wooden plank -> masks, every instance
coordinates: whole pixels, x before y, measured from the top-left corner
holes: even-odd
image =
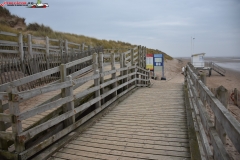
[[[134,153],[142,153],[156,155],[175,156],[185,158],[189,158],[190,156],[188,152],[174,151],[160,148],[159,145],[157,148],[157,146],[153,148],[141,147],[144,145],[138,145],[138,147],[134,146],[124,145],[118,145],[118,143],[113,144],[111,145],[107,144],[103,144],[92,142],[90,143],[82,141],[74,141],[70,142],[66,147],[66,148],[70,148],[78,150],[92,150],[96,152],[98,152],[99,147],[101,149],[107,149],[119,151],[124,151]],[[167,148],[169,147],[164,146]],[[170,146],[169,148],[171,148]],[[170,160],[170,157],[169,158]]]
[[[66,68],[72,67],[73,66],[87,61],[92,59],[92,55],[90,55],[90,56],[79,59],[72,62],[66,64]]]
[[[30,90],[17,93],[18,97],[16,100],[25,100],[39,95],[53,91],[59,90],[67,87],[72,86],[72,82],[70,81],[65,81],[67,82],[63,82],[54,84],[39,88],[33,89]]]
[[[80,70],[71,74],[70,75],[74,78],[82,74],[83,73],[84,73],[91,70],[92,68],[93,70],[93,66],[91,65],[89,66],[88,66],[84,68],[83,68]]]
[[[73,83],[76,85],[80,83],[85,83],[85,82],[99,78],[101,76],[98,74],[94,74],[96,75],[86,76],[88,77],[83,77],[73,80]]]
[[[18,43],[18,42],[9,41],[5,40],[0,40],[0,43],[2,46],[6,44],[9,45],[7,44],[16,45],[17,47]]]
[[[130,50],[127,51],[122,54],[128,54],[132,51]]]
[[[12,122],[12,117],[13,119],[12,115],[7,114],[3,113],[0,113],[0,121],[7,122]]]
[[[219,136],[215,129],[211,128],[209,132],[211,139],[212,144],[214,152],[213,151],[214,157],[214,159],[221,160],[229,160],[233,158],[230,158],[224,147],[224,145],[219,137]]]
[[[45,40],[45,37],[37,37],[32,35],[32,39],[41,40]]]
[[[54,109],[54,108],[62,106],[64,104],[73,100],[73,96],[69,96],[67,97],[61,98],[55,101],[39,106],[36,108],[31,109],[23,112],[19,115],[19,119],[22,120],[24,120],[31,117],[46,111],[49,110]]]
[[[17,34],[8,32],[0,31],[0,34],[3,35],[12,36],[17,37],[18,35]]]
[[[80,44],[72,42],[69,42],[68,40],[68,44],[77,45],[75,46],[80,46]]]
[[[26,131],[19,134],[18,133],[18,137],[24,137],[25,142],[26,141],[38,134],[47,129],[63,121],[68,118],[69,118],[75,114],[74,111],[70,111],[68,112],[67,112],[57,117],[52,119],[37,126]]]
[[[56,51],[60,51],[58,50],[53,50],[56,49],[60,49],[60,47],[58,46],[49,45],[49,50]]]
[[[134,79],[132,80],[127,82],[123,84],[118,86],[119,87],[114,88],[107,92],[101,95],[101,97],[97,97],[90,101],[86,103],[85,103],[79,107],[75,109],[77,113],[85,109],[91,105],[91,104],[95,103],[100,100],[111,94],[115,91],[116,91],[121,88],[125,86],[134,81]]]
[[[0,53],[3,53],[16,54],[20,52],[16,50],[6,50],[0,49]]]
[[[49,41],[58,42],[59,42],[59,39],[55,39],[49,38]]]
[[[149,70],[144,69],[138,66],[137,67],[138,69],[146,72],[149,72]]]
[[[18,154],[16,153],[12,153],[8,151],[4,150],[1,150],[0,148],[0,155],[5,158],[11,160],[17,160],[18,158]]]
[[[8,94],[7,92],[0,92],[0,100],[8,100],[9,99]]]
[[[9,140],[13,141],[15,139],[12,133],[3,131],[0,131],[0,136],[2,139]]]
[[[59,68],[60,67],[56,67],[51,69],[38,73],[22,78],[18,80],[13,80],[15,81],[10,82],[0,85],[0,91],[6,91],[8,86],[10,85],[10,83],[15,86],[17,87],[18,86],[28,83],[33,81],[51,74],[56,73],[60,71]]]
[[[46,49],[46,45],[40,44],[32,44],[32,48]]]

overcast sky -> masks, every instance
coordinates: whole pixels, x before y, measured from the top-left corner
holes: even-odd
[[[42,0],[42,3],[48,3],[50,7],[43,9],[33,9],[22,7],[14,7],[6,6],[12,13],[26,18],[26,23],[31,23],[35,22],[50,26],[54,30],[65,32],[74,33],[101,39],[126,41],[134,44],[146,46],[154,49],[158,49],[174,57],[191,56],[191,37],[194,37],[194,53],[206,53],[206,56],[240,56],[240,0],[64,0]],[[7,0],[11,2],[16,0]]]

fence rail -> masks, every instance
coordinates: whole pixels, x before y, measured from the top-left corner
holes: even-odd
[[[53,64],[49,63],[50,67],[35,73],[31,75],[22,77],[0,85],[0,155],[12,159],[27,159],[75,129],[129,91],[138,86],[149,86],[149,71],[144,69],[145,63],[146,47],[139,46],[122,53],[116,53],[112,52],[107,54],[103,54],[100,49],[92,49],[93,54],[87,54],[89,50],[85,52],[80,57],[76,56],[76,59],[64,55],[70,50],[67,49],[62,57],[67,60],[63,64],[63,59],[59,59],[58,55]],[[39,105],[23,111],[20,108],[20,104],[31,98],[47,93],[60,90],[60,93]],[[22,124],[23,121],[44,112],[52,109],[56,109],[56,115],[47,120],[40,120],[30,127],[23,129]],[[94,81],[92,86],[80,92],[72,92],[90,80]],[[93,75],[87,76],[81,76],[84,72],[93,70]],[[48,59],[44,61],[44,57],[39,59],[39,65],[46,64]],[[104,65],[112,65],[110,70],[104,71]],[[120,68],[116,68],[116,63],[120,63]],[[48,77],[56,77],[52,82]],[[8,147],[13,148],[14,151],[10,151]],[[13,71],[13,67],[10,67],[9,71]],[[110,79],[103,78],[110,75]],[[80,104],[78,100],[84,100]],[[6,130],[11,126],[12,130]],[[78,45],[72,42],[71,45]],[[65,45],[69,43],[65,40]],[[49,56],[54,56],[54,54],[49,54]],[[23,88],[33,85],[33,87]],[[36,86],[37,82],[40,85]],[[37,37],[30,37],[33,39]]]
[[[194,67],[190,64],[188,64],[185,73],[186,77],[185,80],[188,91],[188,97],[192,111],[192,116],[194,120],[195,125],[195,129],[199,135],[199,139],[201,143],[202,149],[200,149],[201,153],[203,159],[230,159],[228,152],[225,147],[226,141],[226,135],[228,136],[237,151],[240,152],[240,124],[227,109],[226,106],[227,103],[224,101],[220,102],[213,94],[198,76],[194,71]],[[225,96],[225,90],[219,90],[221,96]],[[210,112],[213,114],[214,118],[211,118]]]

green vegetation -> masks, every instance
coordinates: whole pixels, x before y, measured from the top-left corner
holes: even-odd
[[[42,37],[47,36],[51,38],[58,39],[66,39],[71,42],[80,43],[84,43],[87,45],[94,46],[92,47],[98,46],[102,46],[106,49],[114,48],[115,49],[129,49],[134,47],[138,45],[136,44],[131,44],[126,42],[110,40],[99,39],[91,37],[69,33],[60,32],[54,31],[48,26],[46,26],[42,24],[34,23],[30,23],[26,26],[25,19],[26,18],[21,18],[15,15],[12,15],[8,9],[1,7],[0,8],[0,31],[4,31],[8,32],[17,33],[21,32],[24,34],[31,34],[35,36],[39,36]],[[156,49],[147,48],[147,52],[150,53],[161,53],[165,54],[165,59],[171,60],[173,58],[172,57],[161,51]],[[17,41],[17,38],[6,36],[0,35],[0,39],[2,39],[12,41]]]

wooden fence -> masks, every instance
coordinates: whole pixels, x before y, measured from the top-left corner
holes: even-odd
[[[93,48],[82,44],[78,44],[64,40],[51,39],[47,37],[36,37],[29,34],[27,35],[17,34],[5,32],[0,31],[0,35],[4,35],[5,39],[12,37],[16,38],[16,41],[0,40],[0,85],[15,80],[31,75],[53,68],[58,66],[61,64],[65,64],[81,58],[89,56],[96,52],[103,52],[103,47],[97,47]],[[37,86],[41,86],[47,83],[51,83],[60,78],[59,73],[55,73],[35,82],[31,83],[24,86],[19,86],[18,89],[22,91],[28,89],[36,88]],[[77,66],[68,69],[68,72],[74,72],[92,64],[92,59]]]
[[[204,83],[198,76],[194,70],[194,67],[190,64],[188,64],[185,73],[185,83],[187,90],[186,102],[187,100],[190,105],[196,133],[199,144],[200,151],[202,159],[215,159],[217,160],[230,159],[228,152],[226,149],[226,135],[230,140],[234,146],[237,151],[240,152],[240,124],[226,108],[226,101],[224,97],[227,95],[225,89],[221,88],[217,91],[219,98],[215,97],[214,95],[208,88]],[[222,103],[218,100],[221,99]]]
[[[0,136],[1,143],[0,148],[0,156],[10,159],[27,159],[58,140],[78,127],[132,89],[138,86],[148,86],[150,82],[149,71],[144,69],[145,63],[146,47],[139,46],[122,53],[117,54],[113,53],[104,54],[100,52],[65,64],[19,79],[6,84],[0,85]],[[56,90],[61,90],[61,93],[38,106],[34,106],[30,109],[24,111],[20,111],[19,104],[31,98]],[[22,127],[22,121],[54,108],[58,110],[57,114],[49,119],[44,121],[40,121],[24,130]],[[18,90],[18,87],[46,77],[59,72],[61,78],[53,83],[28,90]],[[95,84],[83,91],[73,94],[73,90],[93,79]],[[69,72],[68,69],[87,62],[91,59],[93,63],[77,71]],[[78,77],[83,73],[93,68],[93,75],[90,76]],[[104,71],[104,66],[111,65],[111,70]],[[111,78],[107,80],[103,78],[111,74]],[[84,101],[80,104],[76,103],[79,99]],[[116,63],[120,63],[120,68],[116,68]],[[6,129],[12,127],[12,132]],[[118,72],[121,76],[116,76]],[[9,109],[9,113],[4,112]],[[91,113],[86,111],[90,109]],[[8,148],[14,148],[11,150]]]

